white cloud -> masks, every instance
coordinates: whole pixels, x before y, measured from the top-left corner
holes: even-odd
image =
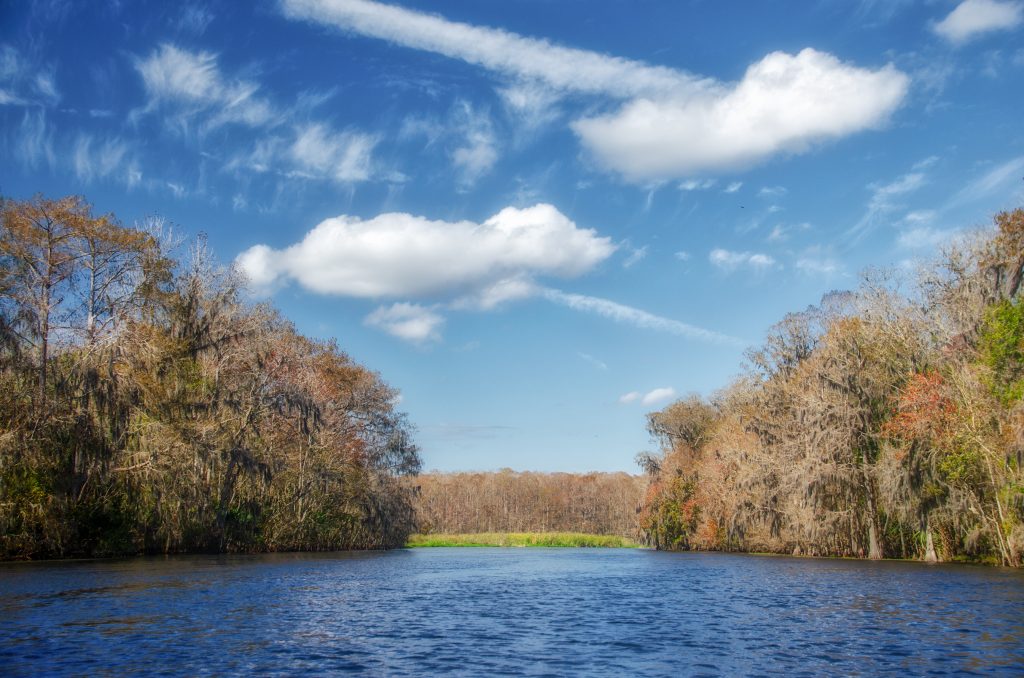
[[[729,184],[722,192],[729,194],[736,193],[743,186],[743,182],[739,181],[736,181]]]
[[[760,271],[776,266],[776,260],[767,254],[759,253],[730,251],[720,248],[715,248],[709,254],[709,262],[716,267],[725,272],[732,272],[741,267],[748,267]]]
[[[371,136],[355,132],[335,132],[322,123],[308,125],[297,130],[295,139],[289,148],[288,155],[300,171],[316,177],[327,177],[339,182],[363,181],[371,177],[372,152],[378,140]]]
[[[882,125],[905,97],[910,79],[890,65],[874,71],[846,64],[831,55],[807,48],[796,55],[774,52],[749,68],[740,83],[681,96],[670,94],[658,99],[643,98],[628,102],[619,112],[576,121],[572,127],[603,166],[636,181],[748,167],[779,153],[803,153],[818,143]]]
[[[774,226],[766,240],[773,243],[784,242],[790,238],[793,231],[807,231],[812,228],[811,224],[805,222],[796,225],[786,224],[778,224]]]
[[[514,277],[506,278],[457,299],[449,304],[450,308],[458,310],[477,310],[484,311],[491,310],[509,302],[528,298],[535,295],[540,290],[527,273],[523,273]]]
[[[750,66],[740,83],[726,84],[673,69],[558,45],[500,30],[449,21],[440,17],[366,0],[283,0],[284,13],[291,18],[312,21],[412,48],[436,53],[485,68],[517,83],[527,82],[557,93],[582,93],[627,101],[618,111],[574,121],[571,126],[595,159],[605,168],[638,183],[748,166],[779,153],[801,153],[818,143],[883,124],[905,97],[910,79],[890,65],[873,71],[843,63],[831,55],[807,48],[795,55],[775,52]]]
[[[821,258],[817,257],[805,256],[798,259],[795,265],[796,269],[803,273],[813,275],[830,276],[843,271],[842,266],[837,260],[827,257]]]
[[[1005,162],[995,167],[960,190],[951,200],[949,206],[958,206],[995,195],[1002,191],[1009,189],[1011,185],[1019,184],[1019,179],[1024,169],[1024,155]]]
[[[998,0],[964,0],[943,20],[933,25],[933,30],[942,37],[957,45],[965,43],[983,34],[999,30],[1010,30],[1020,26],[1024,19],[1024,7],[1023,3]]]
[[[608,368],[607,364],[591,355],[583,352],[578,352],[577,354],[580,358],[593,366],[599,370],[606,371]]]
[[[441,17],[367,0],[283,0],[282,5],[287,16],[333,26],[340,29],[461,60],[511,77],[515,80],[542,83],[558,90],[607,94],[623,97],[639,96],[679,88],[693,88],[700,80],[688,74],[671,69],[582,50],[557,46],[545,40],[524,37],[506,31],[449,21]]]
[[[774,186],[770,187],[766,186],[761,188],[758,192],[758,196],[762,198],[775,198],[784,196],[789,190],[782,186]]]
[[[457,106],[454,118],[454,128],[460,131],[463,136],[462,142],[451,154],[453,164],[459,174],[459,183],[462,188],[469,188],[481,177],[488,173],[498,160],[497,142],[490,116],[485,112],[475,110],[466,102],[462,102]]]
[[[875,227],[889,215],[900,208],[899,198],[917,190],[927,183],[927,175],[921,171],[912,171],[887,184],[872,183],[868,187],[872,192],[865,213],[857,223],[846,232],[846,237],[854,241],[858,240]]]
[[[559,94],[549,87],[538,83],[519,82],[508,87],[498,88],[498,92],[507,110],[516,124],[527,131],[532,131],[552,122],[560,116],[561,112],[558,106]]]
[[[72,157],[72,164],[78,180],[88,183],[96,179],[115,178],[130,186],[134,186],[142,178],[137,162],[131,158],[128,144],[120,139],[108,139],[97,143],[92,136],[87,134],[80,134],[76,140]]]
[[[951,242],[959,235],[960,231],[953,229],[938,229],[928,226],[919,226],[900,233],[897,242],[898,246],[905,249],[934,249]]]
[[[390,306],[383,306],[376,309],[365,318],[364,323],[368,326],[376,328],[401,339],[415,343],[420,343],[440,340],[440,330],[444,323],[444,318],[429,308],[417,304],[405,303],[396,303]]]
[[[56,163],[56,156],[53,145],[53,130],[48,124],[43,110],[34,111],[26,110],[16,134],[12,135],[16,154],[23,165],[33,170],[41,166],[53,169]]]
[[[676,393],[675,389],[671,387],[656,388],[646,393],[642,393],[634,390],[619,397],[619,404],[630,404],[638,401],[645,406],[653,405],[675,397]]]
[[[712,179],[702,180],[692,179],[688,179],[679,184],[679,189],[685,191],[706,190],[711,188],[716,184],[716,180]]]
[[[150,98],[148,110],[163,104],[170,104],[178,109],[180,114],[176,119],[177,124],[186,126],[190,116],[201,111],[206,113],[205,126],[214,127],[228,123],[239,123],[254,127],[264,125],[276,115],[269,103],[256,96],[258,85],[242,80],[226,81],[218,69],[216,55],[206,52],[191,52],[165,42],[146,59],[137,59],[135,64]]]
[[[52,68],[40,67],[29,62],[11,45],[1,45],[0,50],[0,105],[31,106],[55,106],[61,98],[56,86],[55,77]]]
[[[660,388],[656,388],[645,394],[641,400],[642,404],[648,406],[673,398],[676,394],[675,388],[670,387],[664,387]]]
[[[689,252],[683,251],[679,251],[674,254],[675,258],[679,260],[684,262],[690,260],[691,256]]]
[[[740,339],[671,319],[658,316],[642,310],[597,297],[567,293],[552,289],[545,289],[541,292],[545,299],[578,311],[593,313],[619,323],[626,324],[641,328],[667,332],[675,335],[716,344],[724,344],[744,347],[745,343]]]
[[[535,276],[576,277],[589,271],[616,250],[609,238],[598,236],[594,230],[580,228],[551,205],[541,204],[525,209],[507,208],[482,223],[433,221],[404,213],[385,213],[368,220],[344,215],[323,221],[296,244],[278,251],[261,244],[242,252],[236,261],[257,288],[264,288],[291,279],[314,292],[368,298],[446,296],[495,296],[505,298],[520,292]]]
[[[632,267],[644,259],[648,253],[648,246],[643,246],[639,248],[631,249],[628,257],[623,261],[622,266],[627,269]]]

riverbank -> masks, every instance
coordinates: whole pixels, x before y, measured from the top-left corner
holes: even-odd
[[[487,533],[465,534],[415,534],[410,536],[406,543],[406,548],[443,547],[570,547],[613,548],[638,548],[641,544],[620,536],[562,532],[532,532],[530,533]]]

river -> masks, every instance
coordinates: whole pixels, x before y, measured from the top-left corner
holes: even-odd
[[[0,672],[7,674],[148,674],[162,670],[172,674],[364,673],[368,675],[580,675],[895,674],[1024,674],[1024,572],[982,567],[661,552],[624,549],[480,549],[404,549],[390,552],[179,557],[0,565]]]

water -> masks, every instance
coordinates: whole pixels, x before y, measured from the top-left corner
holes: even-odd
[[[560,549],[425,549],[391,552],[220,557],[206,556],[0,565],[0,674],[169,674],[365,673],[371,675],[562,675],[911,674],[942,673],[1024,674],[1024,572],[977,567],[798,559],[716,554],[674,554],[640,550]]]

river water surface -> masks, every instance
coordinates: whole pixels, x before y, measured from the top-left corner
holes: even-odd
[[[0,674],[245,674],[362,672],[371,675],[540,675],[947,674],[1024,675],[1024,573],[992,568],[603,549],[407,549],[367,553],[204,556],[0,565]]]

